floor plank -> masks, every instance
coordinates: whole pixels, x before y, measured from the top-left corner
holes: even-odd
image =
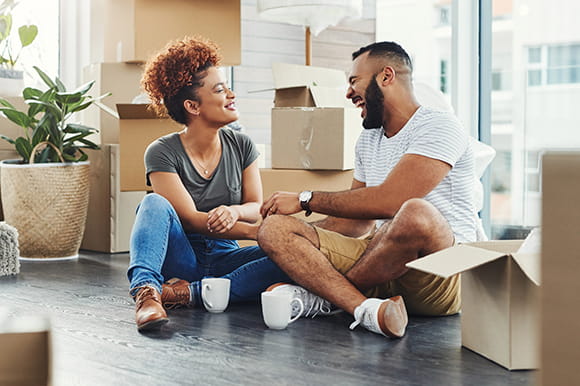
[[[389,340],[358,327],[354,332],[347,329],[353,318],[345,313],[325,318],[301,319],[282,331],[269,330],[263,325],[259,304],[231,305],[225,313],[214,315],[198,309],[177,310],[170,313],[170,322],[158,333],[138,334],[134,324],[134,305],[128,294],[126,274],[128,254],[111,255],[83,252],[78,260],[69,262],[22,263],[21,272],[17,277],[0,277],[0,305],[8,308],[12,314],[38,313],[50,316],[52,328],[54,385],[291,385],[333,384],[343,385],[532,385],[534,380],[534,371],[509,371],[460,346],[460,316],[433,318],[411,317],[405,338],[398,340]]]

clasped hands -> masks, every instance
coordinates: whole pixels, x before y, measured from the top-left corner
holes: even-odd
[[[302,210],[299,200],[299,194],[292,192],[275,192],[263,203],[260,209],[260,213],[263,219],[272,214],[280,214],[289,215],[297,213]]]
[[[207,227],[210,233],[223,233],[229,231],[235,224],[239,218],[239,212],[233,208],[225,205],[221,205],[213,209],[208,212],[207,223]]]

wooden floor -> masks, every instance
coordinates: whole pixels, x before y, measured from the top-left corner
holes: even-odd
[[[127,294],[126,268],[129,256],[98,254],[86,252],[75,262],[23,263],[19,276],[0,277],[0,305],[9,307],[13,314],[39,313],[48,315],[51,319],[53,344],[53,385],[353,385],[532,385],[535,373],[530,371],[511,372],[460,346],[460,317],[424,318],[411,317],[406,336],[399,340],[389,340],[358,327],[354,332],[347,328],[353,318],[345,313],[325,318],[301,319],[282,331],[268,330],[262,322],[259,304],[231,305],[224,314],[211,314],[201,310],[178,310],[170,313],[170,321],[161,332],[145,335],[138,333],[133,322],[133,303]]]

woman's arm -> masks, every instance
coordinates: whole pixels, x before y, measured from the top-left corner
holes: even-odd
[[[208,225],[211,230],[215,232],[220,233],[228,229],[226,219],[230,219],[234,222],[239,221],[254,223],[260,220],[260,215],[259,210],[262,203],[262,188],[261,179],[258,166],[258,161],[256,160],[243,170],[242,179],[242,204],[228,206],[224,205],[214,208],[208,212]]]
[[[176,211],[186,232],[193,233],[198,233],[210,236],[217,236],[215,232],[209,229],[208,224],[208,213],[202,212],[197,210],[196,205],[177,174],[168,172],[151,172],[149,176],[154,192],[166,198],[171,204]],[[229,239],[250,239],[255,240],[258,226],[257,225],[239,221],[235,222],[231,221],[228,229],[217,237]]]

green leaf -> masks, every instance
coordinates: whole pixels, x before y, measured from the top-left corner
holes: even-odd
[[[39,143],[47,139],[48,133],[45,127],[44,126],[39,124],[34,130],[32,136],[32,145],[35,146]]]
[[[97,133],[98,131],[99,130],[90,127],[78,124],[69,123],[65,128],[64,132],[67,133],[84,133],[88,135],[88,134]]]
[[[12,27],[12,18],[11,14],[3,14],[1,15],[0,16],[0,41],[6,40],[9,35]]]
[[[58,91],[61,92],[66,92],[66,87],[61,81],[58,77],[55,77],[55,82],[57,86]]]
[[[64,105],[69,105],[74,104],[80,102],[82,98],[82,94],[77,92],[57,92],[55,95],[55,100]]]
[[[94,85],[95,81],[90,81],[80,86],[72,92],[76,93],[80,93],[81,95],[85,95],[90,89],[93,85]]]
[[[70,108],[72,109],[68,110],[72,113],[81,111],[89,107],[93,102],[94,101],[90,100],[89,101],[84,103],[80,103]]]
[[[44,82],[46,84],[51,88],[58,89],[56,85],[50,78],[50,77],[39,68],[37,66],[33,66],[33,67],[39,75]]]
[[[0,105],[6,107],[12,108],[12,109],[16,110],[16,108],[7,100],[0,98]]]
[[[8,107],[0,107],[0,110],[5,116],[7,118],[19,126],[25,128],[29,128],[31,123],[31,118],[26,114]]]
[[[63,112],[56,105],[40,100],[26,100],[25,102],[30,105],[37,105],[42,106],[45,108],[43,110],[47,113],[54,115],[54,116],[57,121],[61,121],[63,116]]]
[[[26,99],[39,99],[43,94],[44,93],[40,90],[35,88],[30,87],[26,87],[23,91],[22,94],[25,100]]]
[[[20,40],[22,47],[25,47],[31,44],[35,39],[38,33],[38,29],[36,25],[25,25],[23,26],[22,26],[18,29]]]
[[[1,134],[0,133],[0,138],[5,140],[11,144],[14,145],[15,143],[16,142],[12,139],[8,137]]]
[[[20,137],[15,140],[15,148],[21,157],[22,156],[27,163],[29,159],[31,154],[32,148],[31,144],[25,138],[21,137]]]

